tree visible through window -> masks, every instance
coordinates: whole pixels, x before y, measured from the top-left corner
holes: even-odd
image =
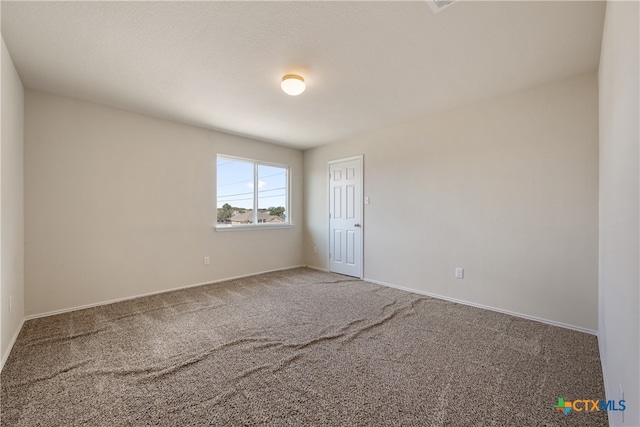
[[[223,156],[217,156],[217,226],[265,225],[288,224],[289,167],[245,159]]]

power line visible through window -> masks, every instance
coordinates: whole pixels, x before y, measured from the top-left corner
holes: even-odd
[[[288,207],[289,203],[289,166],[273,164],[254,160],[217,155],[217,227],[228,227],[252,225],[263,225],[267,227],[274,225],[290,224]]]

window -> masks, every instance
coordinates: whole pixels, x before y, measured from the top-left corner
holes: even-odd
[[[217,228],[234,228],[275,227],[290,224],[288,206],[289,184],[289,167],[257,161],[226,156],[218,155],[217,160]]]

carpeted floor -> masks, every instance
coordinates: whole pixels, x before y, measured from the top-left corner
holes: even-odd
[[[494,425],[498,426],[607,425],[606,413],[571,412],[566,416],[553,408],[560,396],[567,400],[605,398],[596,337],[519,318],[447,302],[310,269],[295,269],[162,294],[26,322],[1,375],[1,426],[212,426],[230,425],[307,426],[453,426]]]

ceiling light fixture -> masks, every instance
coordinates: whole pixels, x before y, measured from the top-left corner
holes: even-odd
[[[303,77],[295,74],[288,74],[283,77],[281,85],[282,90],[289,95],[296,96],[300,94],[305,90],[306,86]]]
[[[427,0],[427,2],[434,12],[435,13],[437,13],[453,4],[455,0]]]

